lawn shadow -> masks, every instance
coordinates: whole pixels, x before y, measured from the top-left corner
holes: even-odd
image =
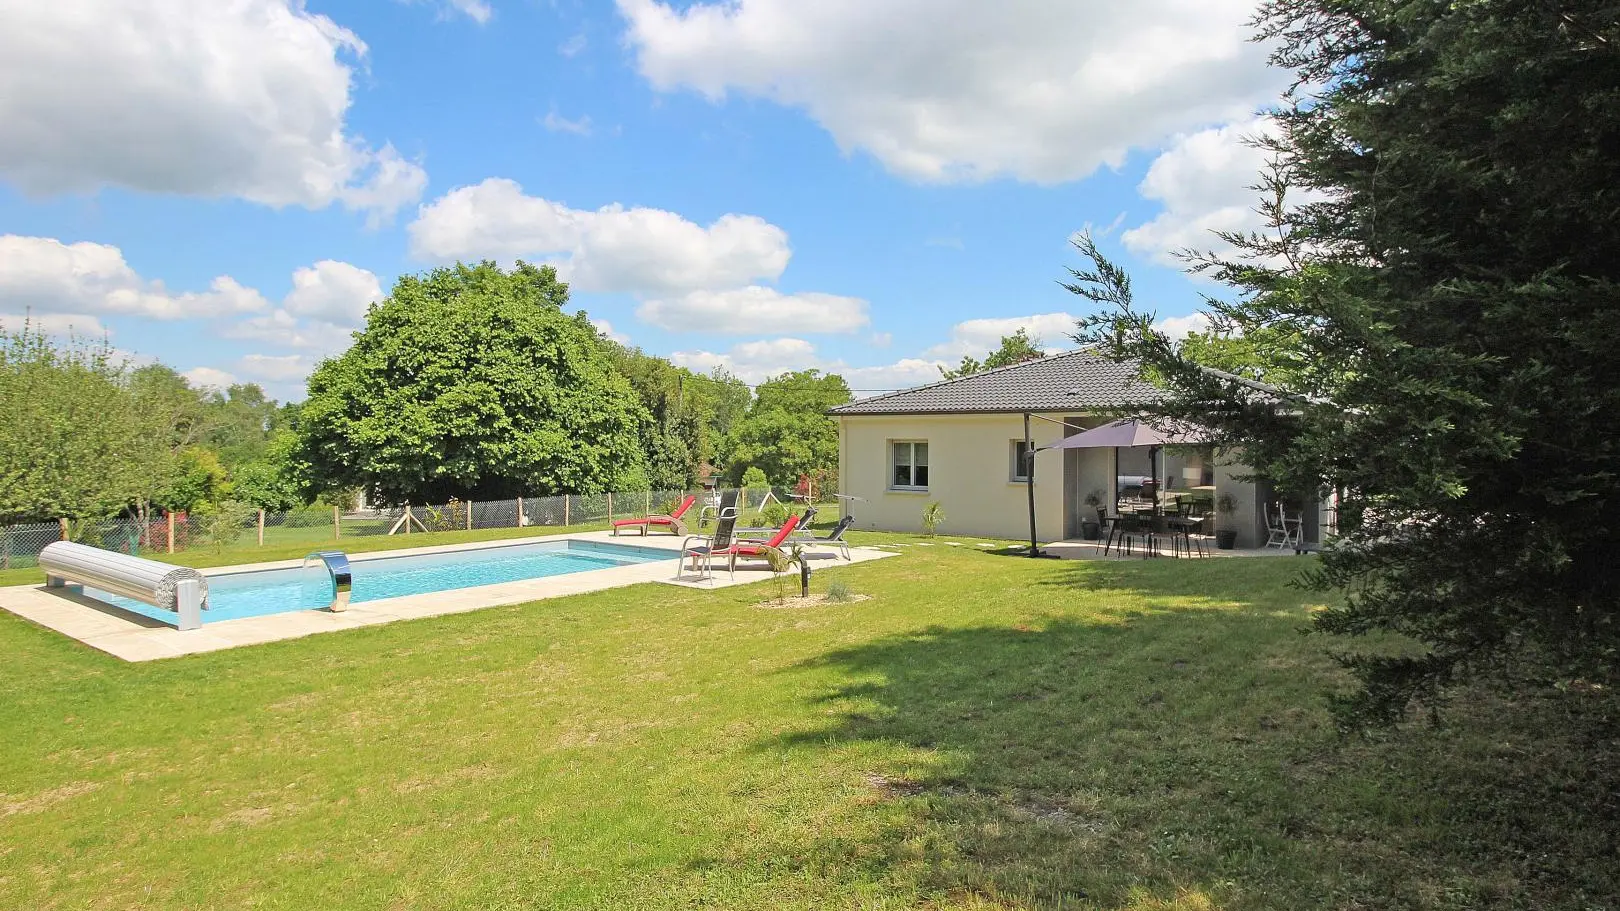
[[[1305,594],[1282,586],[1246,586],[1264,594],[1244,598],[1241,561],[1213,561],[1196,573],[1168,571],[1146,564],[1078,564],[1032,586],[1086,587],[1104,604],[1085,617],[1069,613],[1010,626],[937,627],[832,652],[794,669],[843,681],[816,698],[833,723],[761,743],[766,750],[841,750],[878,757],[858,785],[873,813],[888,814],[875,843],[853,848],[834,833],[809,853],[881,858],[882,875],[937,901],[1021,908],[1519,907],[1537,871],[1505,868],[1537,831],[1568,824],[1569,817],[1514,803],[1483,826],[1464,797],[1474,794],[1482,766],[1447,754],[1444,744],[1404,750],[1394,741],[1343,740],[1335,733],[1322,696],[1337,674],[1316,638],[1303,636]],[[1541,896],[1577,908],[1594,893],[1559,886]],[[1588,863],[1603,863],[1602,839],[1582,847]],[[1613,886],[1612,876],[1598,873],[1586,885],[1594,891]],[[1463,738],[1452,749],[1480,746]]]

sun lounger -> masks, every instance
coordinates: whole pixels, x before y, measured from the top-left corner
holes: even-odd
[[[768,559],[772,554],[785,557],[782,548],[783,543],[792,535],[800,520],[799,516],[790,516],[786,523],[767,541],[737,541],[724,550],[716,550],[712,556],[726,556],[729,560],[729,570],[734,579],[737,560],[742,559]]]
[[[704,570],[700,578],[707,578],[712,575],[712,561],[715,554],[727,552],[734,542],[734,529],[738,514],[737,501],[739,492],[729,489],[722,496],[716,514],[716,525],[713,533],[709,535],[690,535],[683,540],[681,558],[677,571],[677,579],[690,558],[693,573],[698,573],[699,560],[703,561]]]
[[[670,529],[674,535],[685,535],[687,530],[682,518],[697,500],[696,495],[688,495],[672,513],[666,515],[652,514],[637,518],[630,518],[614,521],[612,525],[612,534],[617,536],[622,528],[640,528],[642,536],[646,536],[653,527]]]
[[[813,550],[822,547],[838,549],[846,561],[852,560],[848,543],[844,538],[844,534],[853,524],[856,519],[852,516],[846,516],[825,536],[806,539],[794,539],[793,543],[805,548]],[[809,556],[818,557],[832,557],[834,554],[817,554],[813,552]]]

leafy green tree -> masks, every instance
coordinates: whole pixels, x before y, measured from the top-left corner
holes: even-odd
[[[943,378],[948,380],[961,378],[988,370],[1020,363],[1044,357],[1039,339],[1032,339],[1024,328],[1019,328],[1014,334],[1002,337],[998,348],[987,356],[983,362],[966,355],[956,369],[940,368]]]
[[[216,453],[204,446],[189,446],[178,452],[170,463],[171,471],[163,488],[158,491],[153,503],[169,511],[194,512],[208,512],[230,494],[231,488],[227,472]]]
[[[363,486],[382,502],[442,502],[449,499],[502,499],[522,495],[636,489],[648,483],[645,452],[639,435],[650,419],[632,388],[607,357],[589,320],[562,312],[569,293],[552,268],[519,263],[509,272],[489,262],[436,269],[425,276],[402,276],[387,299],[370,309],[365,327],[347,353],[322,363],[310,378],[309,395],[300,412],[301,453],[318,488]]]
[[[1205,370],[1197,356],[1152,330],[1152,314],[1135,309],[1128,278],[1082,238],[1091,262],[1070,287],[1104,308],[1082,323],[1079,337],[1122,358],[1139,358],[1166,387],[1163,413],[1202,421],[1287,491],[1341,490],[1341,542],[1326,553],[1307,581],[1345,596],[1318,617],[1320,630],[1354,636],[1388,630],[1417,645],[1395,652],[1367,647],[1345,657],[1364,687],[1341,705],[1347,720],[1390,720],[1456,682],[1481,677],[1572,692],[1613,692],[1620,676],[1620,561],[1614,560],[1620,479],[1620,223],[1614,201],[1620,178],[1620,33],[1612,0],[1477,0],[1467,3],[1360,0],[1271,0],[1261,8],[1259,38],[1276,44],[1275,62],[1296,72],[1299,86],[1278,113],[1281,135],[1264,143],[1276,160],[1262,184],[1266,231],[1225,238],[1240,249],[1236,260],[1193,254],[1193,266],[1234,290],[1233,300],[1210,301],[1216,328],[1228,337],[1270,338],[1260,369],[1284,367],[1270,393]]]
[[[772,484],[793,487],[800,475],[820,470],[836,470],[838,459],[838,425],[826,411],[851,400],[850,388],[840,375],[821,375],[816,369],[782,374],[761,384],[746,415],[734,426],[727,442],[731,466],[729,475],[735,482],[749,466],[760,468]]]
[[[202,441],[218,454],[223,464],[232,469],[259,458],[265,454],[273,433],[282,425],[281,408],[256,384],[235,384],[222,391],[212,391],[202,397]]]
[[[757,490],[770,486],[769,481],[764,472],[757,467],[750,466],[742,473],[740,483],[742,487]]]
[[[256,509],[287,511],[301,507],[308,502],[308,466],[299,459],[299,440],[295,431],[283,428],[274,433],[259,458],[237,466],[231,473],[232,496],[237,500]]]
[[[46,521],[60,517],[91,521],[118,513],[140,498],[152,467],[154,446],[143,435],[147,423],[137,411],[121,364],[115,363],[107,346],[71,341],[60,345],[26,324],[22,331],[0,337],[0,481],[0,522]]]

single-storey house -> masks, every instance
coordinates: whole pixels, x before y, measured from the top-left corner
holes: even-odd
[[[1137,378],[1136,370],[1083,349],[857,401],[830,410],[840,425],[839,475],[841,492],[857,498],[846,506],[857,528],[917,532],[925,506],[938,501],[947,517],[944,530],[959,534],[1021,540],[1029,539],[1029,507],[1024,458],[1026,414],[1036,452],[1034,472],[1036,535],[1043,542],[1080,538],[1082,521],[1096,517],[1096,508],[1085,503],[1091,493],[1112,514],[1117,497],[1147,476],[1156,476],[1162,490],[1198,488],[1209,499],[1230,493],[1237,507],[1221,524],[1236,530],[1238,548],[1262,546],[1267,537],[1263,507],[1272,495],[1265,485],[1238,480],[1252,470],[1200,447],[1166,447],[1150,467],[1149,448],[1042,450],[1065,437],[1108,422],[1107,410],[1138,405],[1150,399],[1152,388]],[[1307,520],[1306,540],[1314,540],[1314,515]]]

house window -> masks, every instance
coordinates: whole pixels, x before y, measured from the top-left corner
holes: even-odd
[[[928,486],[928,442],[896,441],[891,444],[891,488],[906,490],[926,490]]]
[[[1015,482],[1028,481],[1027,445],[1024,440],[1016,440],[1011,442],[1011,461],[1009,479]]]

